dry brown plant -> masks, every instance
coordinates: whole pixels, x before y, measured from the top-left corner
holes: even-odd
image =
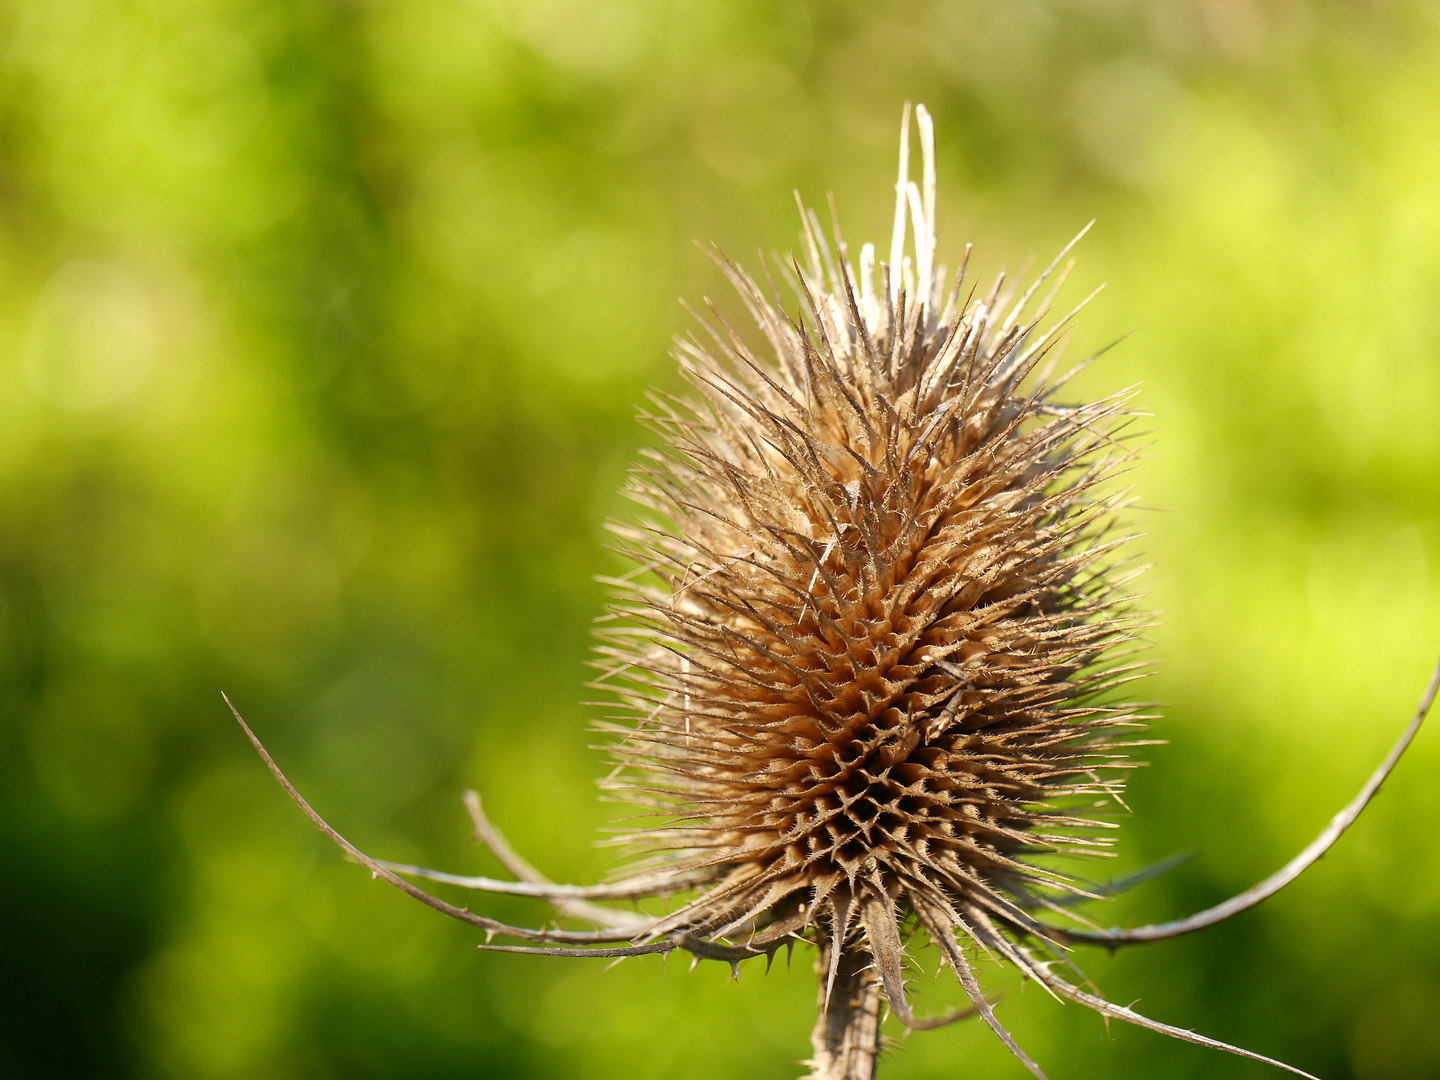
[[[778,264],[790,292],[716,257],[759,329],[764,348],[755,348],[714,309],[675,351],[693,397],[656,394],[647,420],[663,441],[633,473],[629,492],[650,517],[613,529],[635,572],[612,582],[620,599],[599,630],[603,686],[620,705],[605,725],[619,762],[603,785],[639,805],[645,823],[627,836],[641,854],[613,883],[585,887],[550,883],[510,849],[471,792],[465,798],[477,835],[517,880],[459,876],[371,859],[339,836],[296,792],[247,726],[246,733],[291,798],[352,859],[429,906],[487,932],[487,949],[616,958],[681,950],[734,965],[802,941],[817,948],[818,1008],[808,1075],[816,1080],[868,1080],[875,1072],[885,1010],[908,1029],[932,1028],[975,1013],[1037,1078],[1044,1075],[1000,1024],[974,970],[978,957],[1009,964],[1053,994],[1112,1018],[1309,1076],[1298,1068],[1146,1017],[1091,992],[1073,957],[1075,945],[1119,946],[1174,937],[1216,923],[1269,897],[1317,860],[1357,817],[1415,735],[1440,683],[1439,666],[1414,718],[1360,793],[1303,852],[1269,879],[1216,907],[1176,922],[1108,931],[1078,918],[1076,903],[1114,893],[1054,867],[1052,857],[1103,852],[1145,712],[1122,692],[1142,671],[1133,654],[1144,615],[1133,611],[1125,587],[1138,570],[1117,517],[1128,496],[1114,478],[1132,456],[1121,438],[1129,392],[1086,404],[1061,404],[1056,396],[1082,364],[1057,374],[1058,345],[1077,310],[1045,325],[1070,247],[1022,291],[1003,276],[978,297],[962,265],[952,280],[935,262],[936,175],[931,117],[917,108],[922,179],[911,181],[907,106],[888,262],[866,244],[854,264],[837,227],[830,244],[815,213],[801,206],[805,260]],[[509,926],[431,896],[406,878],[538,898],[593,930]],[[925,934],[972,1003],[954,1016],[917,1018],[906,995],[907,940]],[[656,917],[602,903],[677,897],[672,910]],[[492,934],[529,944],[489,944]]]

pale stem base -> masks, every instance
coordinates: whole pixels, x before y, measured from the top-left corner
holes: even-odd
[[[807,1063],[812,1068],[806,1080],[873,1080],[881,1041],[881,1013],[882,987],[869,954],[859,950],[846,950],[842,953],[827,1008],[826,988],[830,959],[828,946],[818,949],[817,967],[819,982],[816,1023],[812,1033],[813,1058]]]

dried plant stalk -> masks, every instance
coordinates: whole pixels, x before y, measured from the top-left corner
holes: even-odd
[[[1037,1078],[1044,1075],[1001,1025],[971,966],[979,955],[1012,965],[1055,996],[1152,1030],[1309,1076],[1278,1061],[1152,1020],[1085,990],[1071,947],[1162,940],[1223,920],[1278,891],[1326,851],[1358,815],[1408,746],[1435,695],[1440,667],[1408,728],[1360,793],[1294,861],[1247,893],[1183,921],[1121,931],[1058,925],[1043,918],[1110,893],[1042,861],[1048,856],[1103,853],[1143,710],[1120,693],[1140,673],[1131,654],[1139,625],[1124,589],[1136,570],[1114,521],[1127,496],[1111,479],[1127,463],[1125,393],[1092,403],[1060,403],[1055,349],[1074,313],[1044,324],[1069,246],[1023,293],[1002,276],[983,296],[936,264],[934,143],[929,115],[920,107],[921,183],[911,182],[906,110],[889,262],[865,244],[855,265],[837,228],[832,248],[813,212],[802,208],[806,261],[782,265],[791,300],[717,256],[764,338],[758,350],[712,310],[705,337],[681,341],[676,352],[694,397],[657,396],[649,421],[664,442],[633,475],[630,492],[651,517],[614,530],[637,571],[613,583],[621,599],[601,630],[602,685],[621,705],[608,723],[619,765],[605,783],[651,817],[628,837],[641,856],[617,882],[590,888],[550,883],[508,847],[472,793],[466,800],[477,833],[517,881],[464,877],[369,859],[311,811],[255,739],[256,748],[303,811],[354,859],[426,904],[483,930],[529,944],[484,946],[507,951],[614,958],[680,950],[733,965],[799,941],[816,945],[820,975],[811,1078],[870,1080],[881,1045],[882,1005],[907,1028],[932,1028],[975,1013]],[[536,896],[595,930],[530,929],[502,924],[430,896],[399,874],[482,890]],[[955,1016],[919,1019],[905,993],[906,941],[923,931],[972,1003]],[[596,902],[681,895],[669,913],[651,917]]]
[[[831,945],[825,943],[818,949],[816,969],[822,976],[819,987],[816,1024],[811,1036],[814,1057],[807,1063],[811,1069],[808,1080],[873,1080],[882,1043],[881,1030],[883,990],[869,955],[853,949],[839,958],[833,983],[828,981]]]

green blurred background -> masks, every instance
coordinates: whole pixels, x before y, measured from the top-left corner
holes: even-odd
[[[973,240],[983,274],[1051,254],[1094,216],[1068,296],[1110,283],[1082,320],[1071,355],[1138,330],[1087,377],[1087,394],[1140,381],[1154,447],[1133,475],[1144,502],[1158,671],[1145,693],[1168,703],[1151,766],[1134,777],[1117,872],[1190,848],[1199,858],[1097,914],[1105,922],[1178,916],[1246,887],[1303,845],[1360,784],[1414,706],[1440,638],[1440,5],[1373,0],[730,0],[9,0],[0,7],[0,902],[6,929],[0,997],[0,1075],[27,1077],[780,1077],[798,1075],[814,1007],[809,956],[765,974],[647,958],[619,966],[477,953],[475,937],[347,865],[283,798],[222,708],[227,690],[320,811],[369,852],[473,873],[497,870],[470,842],[457,795],[475,785],[515,844],[554,876],[593,881],[612,864],[591,841],[618,810],[597,800],[585,682],[590,620],[604,609],[604,518],[630,513],[615,493],[646,435],[632,418],[646,385],[675,386],[667,343],[690,325],[676,299],[724,291],[697,238],[742,259],[796,242],[793,187],[818,206],[833,190],[850,241],[886,238],[901,103],[926,101],[939,128],[942,256]],[[1338,1079],[1440,1076],[1440,731],[1430,730],[1340,848],[1283,896],[1207,934],[1084,965],[1110,998]],[[1008,1024],[1054,1077],[1265,1077],[1266,1068],[1117,1026],[991,972]],[[901,1042],[886,1077],[1020,1077],[1022,1071],[986,1032],[964,1025]],[[516,921],[542,917],[528,904],[496,900],[487,910]],[[957,999],[953,988],[920,980],[927,1007]]]

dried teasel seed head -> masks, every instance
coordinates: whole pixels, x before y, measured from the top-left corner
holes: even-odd
[[[1115,733],[1141,721],[1134,706],[1109,703],[1108,692],[1135,673],[1116,664],[1137,628],[1123,588],[1133,565],[1113,521],[1125,495],[1108,481],[1129,455],[1117,439],[1126,396],[1062,405],[1053,361],[1068,317],[1046,325],[1050,297],[1036,298],[1069,249],[1022,293],[1003,276],[982,296],[935,264],[935,171],[930,117],[918,109],[923,182],[911,182],[904,142],[890,260],[878,264],[868,243],[854,264],[837,230],[832,249],[814,212],[802,209],[807,262],[787,266],[791,297],[718,259],[761,331],[757,349],[712,309],[704,336],[681,341],[676,355],[694,394],[685,400],[657,395],[648,422],[666,441],[633,476],[629,494],[653,513],[645,525],[612,527],[640,572],[623,584],[623,600],[600,632],[611,667],[601,682],[619,694],[630,716],[616,720],[621,771],[609,784],[668,820],[630,837],[653,850],[644,871],[675,871],[702,891],[652,931],[733,939],[757,949],[799,934],[825,945],[831,983],[847,950],[872,957],[895,1011],[906,1009],[899,969],[911,919],[936,940],[967,983],[955,937],[1004,953],[1005,934],[1035,934],[1032,910],[1087,890],[1036,857],[1100,849],[1127,760]]]

